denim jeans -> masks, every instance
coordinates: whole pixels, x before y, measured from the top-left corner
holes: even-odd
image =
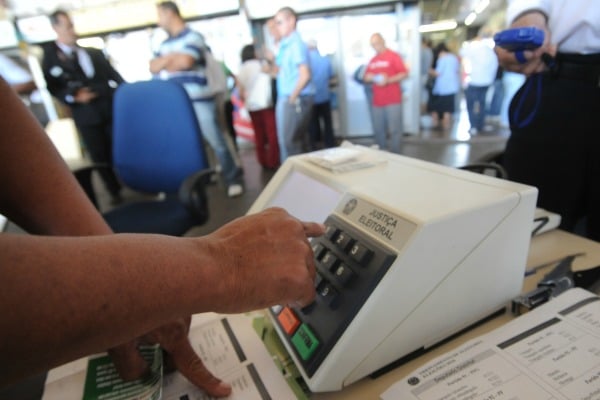
[[[217,119],[215,103],[213,100],[202,100],[193,102],[195,112],[204,138],[212,148],[219,163],[222,169],[221,173],[227,185],[235,183],[240,183],[242,173],[241,169],[237,167],[226,143],[222,132],[219,127]]]
[[[489,86],[479,86],[469,85],[465,91],[465,99],[466,99],[468,115],[471,128],[475,128],[479,131],[483,130],[485,121],[486,112],[486,96]]]
[[[504,98],[504,83],[502,79],[496,79],[492,86],[493,92],[492,97],[487,114],[491,116],[498,116],[500,115],[503,102]]]

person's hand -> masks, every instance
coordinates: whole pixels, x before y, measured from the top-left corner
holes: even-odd
[[[517,57],[514,52],[506,50],[498,46],[495,47],[495,51],[498,57],[499,63],[506,70],[524,74],[528,76],[532,74],[542,72],[547,69],[547,65],[543,58],[544,53],[554,58],[557,50],[556,45],[551,45],[551,32],[547,29],[546,17],[538,11],[534,11],[523,15],[514,21],[510,28],[533,26],[544,31],[544,43],[538,48],[534,50],[526,50],[522,52],[525,62],[521,62]]]
[[[205,366],[194,350],[189,340],[189,329],[191,317],[176,320],[152,331],[142,337],[109,350],[109,354],[121,378],[125,380],[133,380],[141,377],[148,372],[149,366],[139,353],[137,346],[141,344],[153,344],[158,343],[165,352],[164,367],[166,371],[177,370],[192,383],[213,397],[224,397],[229,395],[232,389],[230,385],[223,382],[212,374]]]
[[[79,103],[86,104],[98,97],[98,94],[87,87],[83,87],[78,90],[77,91],[73,98],[76,103]]]
[[[385,74],[381,73],[376,76],[374,80],[375,84],[379,86],[384,86],[388,85],[389,81],[388,80],[388,76]]]
[[[293,304],[301,307],[311,303],[316,295],[314,286],[315,272],[314,256],[308,238],[322,235],[326,229],[323,224],[299,221],[280,208],[270,208],[259,213],[237,219],[225,225],[210,235],[206,237],[213,258],[219,262],[220,283],[227,295],[217,305],[217,312],[240,312],[267,307],[276,304]]]
[[[152,74],[157,74],[165,68],[167,59],[163,56],[159,57],[157,57],[150,60],[149,65],[149,69]]]
[[[259,213],[234,220],[211,234],[199,240],[206,243],[213,259],[218,261],[219,276],[215,280],[225,295],[219,298],[214,312],[240,312],[267,307],[276,304],[293,304],[301,307],[312,302],[316,294],[314,287],[315,269],[313,254],[308,238],[324,234],[325,227],[320,223],[301,222],[280,208],[271,208]],[[137,350],[138,345],[144,343],[159,343],[169,356],[165,363],[170,363],[194,384],[212,396],[221,397],[229,395],[232,388],[209,372],[191,346],[188,336],[190,318],[184,318],[165,325],[135,340],[109,350],[110,355],[121,377],[127,380],[137,379],[148,371],[148,366]]]

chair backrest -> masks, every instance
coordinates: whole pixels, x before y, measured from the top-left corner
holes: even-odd
[[[146,192],[176,192],[185,178],[192,174],[209,166],[204,147],[201,132],[192,103],[182,86],[174,82],[157,80],[121,84],[116,91],[113,106],[113,164],[117,174],[124,184],[135,190]]]

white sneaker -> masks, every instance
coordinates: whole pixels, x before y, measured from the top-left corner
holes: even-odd
[[[241,195],[244,191],[244,190],[241,184],[232,184],[228,186],[227,193],[228,197],[236,197]]]

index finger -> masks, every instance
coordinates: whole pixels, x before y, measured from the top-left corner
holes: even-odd
[[[324,224],[313,222],[302,222],[303,227],[305,233],[307,237],[314,237],[321,236],[325,233],[325,229],[326,229]]]

